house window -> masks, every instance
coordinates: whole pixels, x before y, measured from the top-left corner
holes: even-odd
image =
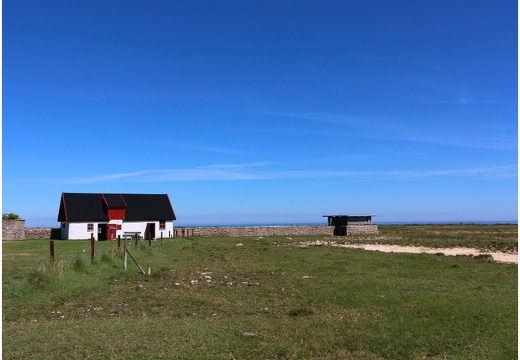
[[[161,230],[165,230],[166,228],[166,222],[164,221],[160,221],[159,224],[159,229]]]
[[[87,231],[89,232],[93,232],[94,230],[94,224],[90,223],[88,223],[87,226]]]

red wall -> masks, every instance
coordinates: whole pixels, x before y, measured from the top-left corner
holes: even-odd
[[[108,209],[108,218],[111,220],[124,220],[125,216],[125,209]]]

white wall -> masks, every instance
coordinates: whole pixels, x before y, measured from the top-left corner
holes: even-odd
[[[97,232],[98,230],[96,222],[94,225],[93,231],[87,231],[87,223],[68,223],[62,223],[62,239],[90,239],[92,234],[94,234],[94,238],[97,239]],[[64,229],[63,224],[66,225]]]
[[[159,221],[148,221],[146,222],[123,222],[122,229],[117,231],[117,235],[122,235],[126,232],[139,232],[142,237],[146,239],[146,227],[148,223],[155,223],[155,238],[157,239],[161,237],[161,231],[163,237],[166,238],[170,236],[173,237],[173,221],[166,221],[164,230],[159,229]]]
[[[142,237],[145,238],[146,226],[149,223],[155,223],[155,237],[160,239],[162,231],[164,239],[173,235],[173,221],[166,221],[164,230],[159,230],[159,221],[135,222],[125,222],[118,220],[110,221],[110,224],[120,224],[122,228],[121,230],[117,230],[116,237],[120,235],[121,237],[126,232],[139,232]],[[70,239],[90,239],[92,233],[97,241],[98,238],[98,223],[93,223],[94,225],[93,231],[87,231],[87,223],[73,223],[63,222],[61,229],[61,238],[65,240]]]
[[[173,221],[166,221],[164,230],[159,229],[159,224],[157,221],[156,230],[156,237],[157,239],[161,237],[161,231],[162,233],[162,237],[164,238],[173,237]]]
[[[138,222],[124,222],[121,230],[118,230],[117,235],[121,235],[122,237],[125,232],[139,232],[140,236],[144,238],[144,234],[146,229],[146,224],[148,223]]]

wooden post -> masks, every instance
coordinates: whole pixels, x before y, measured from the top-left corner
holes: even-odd
[[[161,230],[161,235],[160,240],[162,246],[163,238],[163,233]]]
[[[94,256],[95,252],[94,247],[94,236],[92,232],[91,235],[91,261],[93,264],[94,260]]]
[[[135,236],[135,246],[137,249],[138,245],[138,234],[136,231]]]
[[[50,259],[53,264],[55,260],[54,246],[54,242],[52,239],[50,242]]]
[[[127,237],[124,237],[124,258],[123,256],[124,264],[124,269],[126,272],[127,264]]]
[[[143,274],[147,274],[146,273],[144,270],[139,264],[136,260],[131,254],[128,250],[124,252],[127,253],[134,262],[139,268]]]
[[[121,235],[118,235],[117,242],[117,246],[119,251],[121,244]]]

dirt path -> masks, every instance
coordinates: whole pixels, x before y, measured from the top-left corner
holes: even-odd
[[[460,255],[475,256],[488,254],[492,256],[493,260],[497,262],[518,264],[518,254],[514,254],[499,252],[480,251],[479,249],[458,247],[454,248],[434,248],[410,246],[389,245],[369,244],[358,244],[354,245],[348,244],[339,244],[334,242],[318,241],[300,243],[300,246],[329,246],[347,248],[354,248],[374,251],[404,253],[423,253],[434,254],[441,253],[445,255],[452,256]]]

